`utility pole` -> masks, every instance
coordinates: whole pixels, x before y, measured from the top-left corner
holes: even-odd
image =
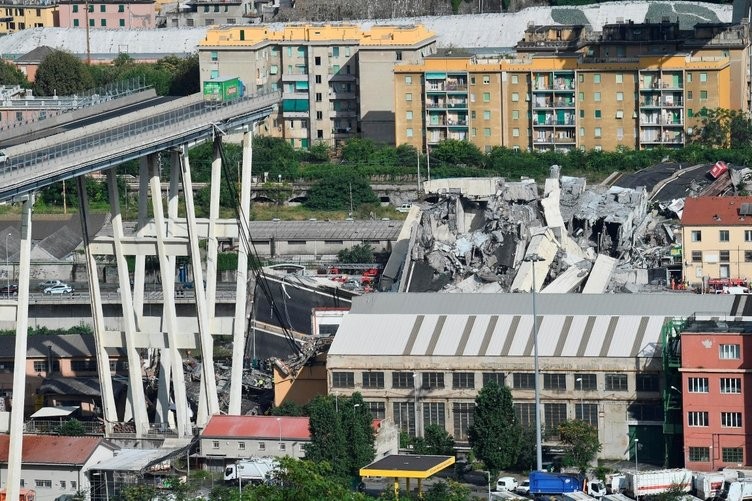
[[[86,42],[87,64],[91,66],[91,57],[90,36],[90,32],[89,9],[89,1],[87,0],[85,2],[85,24]]]

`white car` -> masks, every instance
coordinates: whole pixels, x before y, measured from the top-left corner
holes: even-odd
[[[528,495],[530,490],[530,484],[529,480],[526,479],[521,482],[515,489],[515,493],[522,495]]]
[[[43,290],[47,289],[48,288],[60,285],[68,285],[66,284],[60,280],[49,280],[39,284],[39,288]]]
[[[73,292],[73,288],[66,284],[60,283],[61,284],[54,285],[50,287],[45,288],[43,292],[48,295],[59,294],[68,294]]]
[[[501,477],[497,479],[496,490],[499,491],[514,491],[518,486],[517,480],[513,477]]]

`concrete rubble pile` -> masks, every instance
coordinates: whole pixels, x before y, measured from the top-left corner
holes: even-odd
[[[644,188],[633,189],[598,185],[588,186],[585,179],[561,176],[559,166],[552,166],[541,195],[534,179],[511,182],[502,178],[474,179],[448,179],[426,182],[424,188],[429,196],[437,196],[437,202],[424,206],[418,225],[414,227],[408,257],[411,270],[400,289],[410,291],[485,292],[529,291],[533,287],[542,293],[589,292],[597,293],[620,289],[617,270],[659,265],[673,241],[673,229],[666,223],[671,215],[648,211],[648,194]],[[537,254],[537,262],[524,259]]]

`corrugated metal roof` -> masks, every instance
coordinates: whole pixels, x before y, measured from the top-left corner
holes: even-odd
[[[274,439],[281,438],[285,440],[310,440],[309,417],[271,416],[243,416],[213,415],[201,434],[201,438],[257,438]]]
[[[83,465],[103,441],[102,437],[81,436],[31,435],[23,435],[22,462],[32,464],[68,464]],[[7,463],[9,447],[9,435],[0,435],[0,462]]]
[[[79,409],[81,407],[73,406],[61,406],[57,407],[43,407],[34,413],[29,417],[34,418],[67,417],[68,416]]]
[[[190,444],[177,448],[141,449],[119,449],[114,457],[100,462],[91,467],[94,470],[138,472],[143,471],[150,466],[166,461],[184,452]]]
[[[355,298],[351,312],[345,316],[329,351],[329,355],[396,356],[486,356],[528,357],[533,355],[532,328],[532,297],[528,294],[409,294],[373,294]],[[672,317],[688,317],[693,315],[712,317],[735,317],[738,306],[731,295],[657,294],[628,295],[606,294],[553,294],[536,296],[536,305],[539,318],[539,355],[547,357],[654,357],[659,347],[661,330],[666,320]]]

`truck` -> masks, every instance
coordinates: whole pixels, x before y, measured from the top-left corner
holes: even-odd
[[[712,473],[699,473],[694,475],[693,482],[693,492],[698,498],[708,500],[718,497],[723,492],[726,475],[721,472],[714,472]]]
[[[667,492],[673,487],[677,487],[683,492],[689,493],[692,489],[692,472],[686,469],[680,469],[667,469],[650,471],[632,472],[625,472],[627,484],[626,493],[633,498],[660,494]]]
[[[203,97],[205,102],[219,104],[235,100],[243,97],[245,88],[241,80],[237,77],[229,77],[225,78],[219,78],[208,80],[203,82]]]
[[[258,484],[266,483],[270,480],[271,474],[278,468],[278,464],[275,458],[263,457],[265,458],[253,458],[239,461],[233,464],[226,466],[224,473],[224,479],[226,483],[237,483],[241,485],[245,483]]]
[[[20,491],[18,501],[36,501],[36,496],[34,489],[29,489],[21,488]],[[0,489],[0,501],[8,501],[6,492],[7,492],[5,488]]]
[[[725,483],[721,497],[728,501],[741,501],[749,499],[752,499],[752,479],[748,478],[741,479]]]
[[[550,495],[560,495],[566,493],[578,491],[582,490],[583,479],[577,475],[572,474],[554,473],[550,473],[538,471],[534,471],[529,474],[529,479],[530,485],[529,494],[535,497]]]
[[[606,490],[608,494],[618,494],[623,493],[626,489],[626,476],[622,473],[615,473],[606,475]]]

